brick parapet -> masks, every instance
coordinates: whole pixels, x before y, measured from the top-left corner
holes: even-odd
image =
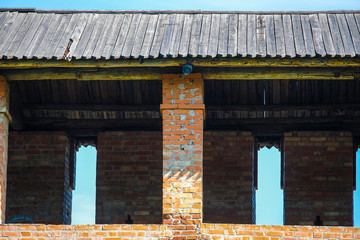
[[[323,226],[319,227],[307,226],[281,226],[259,225],[249,225],[227,224],[201,224],[200,226],[202,239],[210,240],[214,239],[219,240],[231,239],[244,240],[304,240],[302,239],[311,240],[327,240],[342,239],[353,240],[360,239],[360,228],[348,227],[335,227]]]
[[[302,226],[279,226],[257,225],[225,224],[209,224],[189,225],[126,225],[48,225],[36,224],[26,225],[22,224],[0,225],[0,239],[25,240],[75,239],[82,240],[147,240],[188,240],[192,239],[217,240],[302,240],[332,240],[336,239],[353,240],[360,239],[360,228],[348,227],[330,227],[326,226],[322,227]]]

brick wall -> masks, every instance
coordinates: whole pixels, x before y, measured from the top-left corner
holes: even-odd
[[[325,240],[346,239],[351,240],[360,239],[360,228],[338,227],[322,227],[300,226],[286,226],[252,225],[242,225],[220,224],[201,224],[201,235],[202,239],[211,240],[209,239],[220,240],[226,239],[257,240]]]
[[[6,214],[6,222],[10,223],[23,222],[57,224],[71,224],[71,191],[68,184],[69,174],[67,167],[69,143],[68,145],[68,138],[64,132],[16,132],[12,131],[9,136],[9,156],[7,182],[8,180]],[[68,192],[65,198],[65,192]]]
[[[5,223],[6,194],[7,190],[7,173],[8,151],[8,134],[9,120],[10,116],[8,110],[9,112],[9,86],[4,77],[0,75],[0,223]]]
[[[97,148],[97,164],[96,223],[108,223],[106,224],[124,223],[129,214],[134,221],[134,224],[145,223],[162,223],[162,137],[161,132],[128,132],[103,132],[98,135]]]
[[[284,204],[285,224],[290,225],[313,225],[317,215],[320,216],[324,225],[352,226],[353,222],[353,200],[352,177],[352,156],[353,152],[352,143],[353,139],[351,133],[347,132],[291,132],[285,134],[285,177]]]
[[[360,239],[360,228],[346,227],[320,227],[298,226],[273,226],[251,225],[211,224],[189,225],[137,225],[132,225],[0,225],[0,239],[24,239],[38,240],[71,239],[88,240],[92,239],[97,240],[118,240],[122,239],[131,240],[191,240],[189,239],[220,240],[228,239],[237,240],[321,240],[327,240],[342,239],[351,240]]]
[[[202,218],[201,214],[202,210],[202,168],[203,146],[203,122],[204,116],[203,91],[203,81],[200,74],[191,74],[186,76],[174,74],[163,75],[163,103],[160,107],[163,119],[163,223],[168,224],[189,224],[200,223]]]
[[[210,223],[255,223],[255,210],[253,207],[255,199],[253,197],[255,190],[253,186],[253,150],[254,138],[250,132],[224,131],[206,131],[204,135],[204,182],[203,189],[204,193],[203,214],[203,221]]]

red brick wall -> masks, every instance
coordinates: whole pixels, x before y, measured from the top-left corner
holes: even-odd
[[[97,148],[97,166],[96,223],[120,224],[124,223],[129,214],[134,221],[134,224],[145,223],[162,223],[162,136],[161,132],[128,132],[103,132],[98,135]]]
[[[346,239],[351,240],[360,239],[360,228],[338,227],[322,227],[300,226],[286,226],[252,225],[211,224],[210,224],[201,224],[201,239],[211,240],[212,239],[220,239],[265,240],[325,240]]]
[[[213,240],[227,239],[238,240],[325,240],[344,239],[351,240],[360,239],[360,228],[330,227],[285,226],[240,225],[230,224],[211,224],[189,225],[127,225],[122,225],[0,225],[0,239],[10,239],[53,240],[57,239],[62,240],[66,239],[97,240],[118,240],[122,239],[131,240],[147,240],[151,239],[168,240],[192,240],[196,239]]]
[[[250,132],[224,131],[206,131],[204,135],[204,182],[203,189],[204,193],[203,212],[203,221],[210,223],[255,223],[255,210],[253,206],[255,201],[253,197],[255,190],[253,186],[253,149],[254,139]]]
[[[160,107],[163,119],[163,223],[168,224],[189,224],[200,223],[202,218],[202,187],[203,129],[204,110],[203,97],[203,80],[200,74],[181,75],[175,74],[162,75],[163,85],[163,103]]]
[[[6,192],[7,184],[6,185],[7,177],[7,172],[8,150],[8,139],[9,115],[8,110],[9,112],[9,86],[4,77],[0,75],[0,147],[0,204],[0,223],[5,223],[6,196]]]
[[[21,222],[25,222],[55,224],[71,224],[71,191],[68,186],[69,173],[67,167],[69,143],[68,138],[64,132],[10,132],[9,139],[9,156],[7,182],[8,180],[6,214],[6,222],[10,223]],[[67,194],[65,198],[65,191]]]
[[[351,133],[347,132],[291,132],[285,134],[285,177],[284,204],[285,224],[290,225],[313,225],[317,215],[320,216],[324,225],[352,226],[353,222],[353,200],[352,177],[352,156],[353,152],[352,143],[353,139]]]

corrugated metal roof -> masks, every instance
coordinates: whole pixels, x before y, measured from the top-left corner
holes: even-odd
[[[213,12],[191,11],[77,11],[55,10],[15,9],[0,9],[0,58],[5,59],[99,59],[140,58],[217,57],[282,57],[360,57],[360,11],[284,12]]]

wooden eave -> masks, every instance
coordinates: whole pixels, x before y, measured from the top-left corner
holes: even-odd
[[[216,58],[186,58],[168,59],[164,58],[158,59],[129,59],[107,60],[84,60],[84,59],[68,61],[64,60],[26,60],[28,59],[18,60],[13,59],[5,60],[0,60],[0,69],[18,69],[41,68],[107,68],[138,67],[181,67],[186,64],[190,64],[196,67],[277,67],[311,67],[360,67],[360,58],[325,58],[321,57],[315,58],[231,58],[220,57]]]

